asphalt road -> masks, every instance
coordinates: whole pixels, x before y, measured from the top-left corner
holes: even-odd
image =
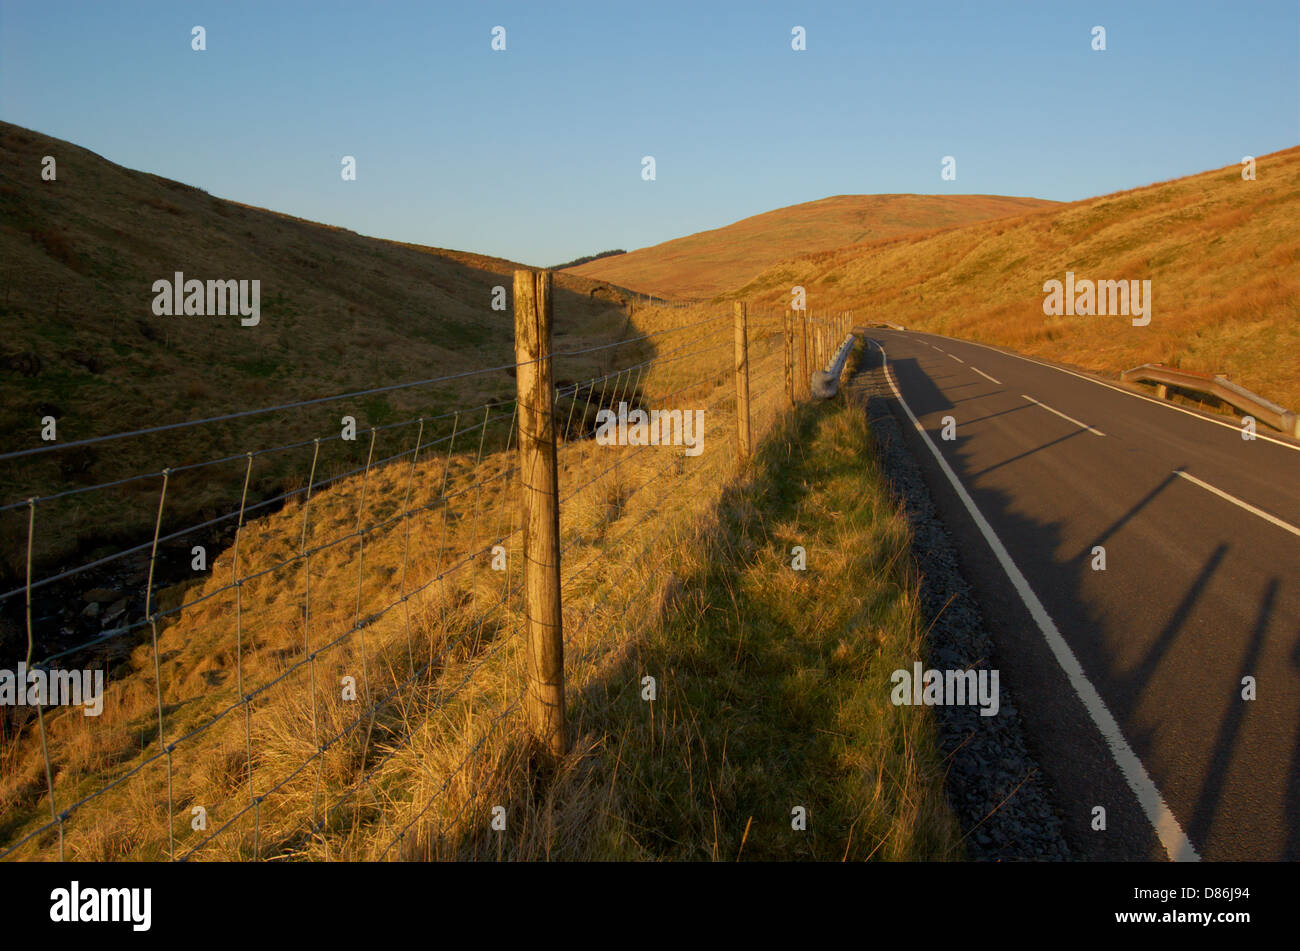
[[[872,329],[865,334],[883,348],[904,407],[890,396],[944,519],[963,553],[963,570],[976,589],[998,648],[1003,683],[1016,693],[1038,759],[1054,788],[1075,850],[1092,859],[1300,860],[1300,494],[1300,444],[1261,427],[1258,440],[1243,440],[1239,426],[1133,394],[1113,384],[981,345],[922,333]],[[1256,700],[1242,699],[1245,677],[1255,678]],[[1105,570],[1094,570],[1094,545],[1105,548]],[[955,439],[942,439],[945,416],[955,422]],[[1097,806],[1106,809],[1106,829],[1094,829]],[[949,471],[914,427],[910,410]]]

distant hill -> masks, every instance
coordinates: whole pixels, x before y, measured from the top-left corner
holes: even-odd
[[[978,223],[932,235],[900,237],[827,251],[773,265],[749,282],[740,282],[727,296],[783,306],[794,284],[805,285],[812,310],[853,309],[862,323],[885,321],[995,344],[1112,374],[1149,361],[1205,372],[1226,372],[1237,382],[1292,409],[1300,409],[1300,146],[1257,158],[1257,180],[1243,181],[1239,164],[1174,180],[1039,210],[1018,218]],[[1094,280],[1150,280],[1153,307],[1150,325],[1135,328],[1127,317],[1043,315],[1044,281],[1064,279],[1067,271]]]
[[[673,298],[711,298],[751,279],[766,267],[784,259],[866,241],[911,234],[1028,212],[1057,204],[1039,199],[980,195],[843,195],[772,210],[722,227],[573,267],[567,273],[612,282],[642,292]]]
[[[624,249],[616,249],[596,253],[598,254],[583,256],[553,267],[554,270],[560,270],[575,267],[582,264],[608,257],[625,254],[627,253]]]

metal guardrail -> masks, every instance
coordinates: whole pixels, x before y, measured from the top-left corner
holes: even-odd
[[[1300,438],[1300,415],[1287,409],[1236,384],[1219,374],[1212,375],[1173,369],[1162,364],[1145,364],[1123,372],[1120,380],[1149,382],[1157,384],[1157,396],[1167,398],[1167,387],[1174,386],[1180,389],[1209,394],[1251,415],[1284,433]]]
[[[819,399],[826,399],[834,397],[837,392],[840,377],[855,341],[854,335],[850,332],[824,371],[815,371],[811,376],[810,390],[813,397]]]

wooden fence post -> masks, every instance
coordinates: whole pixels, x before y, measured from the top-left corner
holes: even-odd
[[[749,366],[748,359],[747,324],[747,309],[745,301],[735,301],[734,306],[735,332],[734,360],[735,364],[738,451],[741,459],[747,459],[751,454]]]
[[[799,341],[796,352],[799,362],[798,384],[797,391],[799,397],[805,399],[809,397],[810,386],[808,340],[808,324],[806,309],[796,313],[795,317],[799,333]]]
[[[560,577],[559,503],[552,358],[552,275],[550,271],[535,272],[521,269],[514,272],[515,342],[520,482],[523,510],[523,573],[527,660],[526,714],[529,730],[541,748],[556,758],[564,755],[568,749],[565,728],[563,642]]]
[[[787,400],[790,408],[794,408],[796,401],[794,385],[794,328],[792,311],[786,309],[784,330],[785,344],[785,381]]]

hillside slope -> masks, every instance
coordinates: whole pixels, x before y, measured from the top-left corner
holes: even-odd
[[[979,195],[843,195],[772,210],[722,227],[577,266],[567,273],[612,282],[643,292],[670,297],[710,298],[748,280],[767,266],[788,258],[861,242],[957,226],[972,222],[1020,214],[1057,204],[1037,199]]]
[[[198,188],[121,167],[86,149],[6,123],[0,127],[0,453],[42,446],[41,418],[56,418],[58,443],[513,363],[513,313],[491,308],[493,287],[511,288],[513,262],[485,256],[387,241],[210,196]],[[362,428],[513,395],[512,376],[499,372],[282,415],[250,418],[237,426],[201,427],[0,463],[0,503],[328,433],[346,413]],[[76,513],[43,509],[36,558],[103,541],[109,527],[131,537],[151,527],[157,487],[147,484],[101,511],[88,498]],[[622,290],[578,276],[556,275],[556,348],[571,350],[616,339],[629,328]],[[260,322],[242,327],[238,316],[160,316],[153,313],[154,282],[179,273],[202,280],[260,280]],[[179,518],[238,498],[239,480],[229,479],[220,498],[200,485],[179,496],[165,514]],[[0,578],[21,559],[27,516],[0,515],[4,554]],[[284,477],[271,460],[252,475],[253,500],[278,489]],[[57,179],[42,181],[43,156],[57,159]]]
[[[816,254],[778,264],[726,295],[786,306],[794,284],[806,287],[811,311],[854,310],[859,323],[891,321],[913,328],[985,342],[1111,374],[1145,362],[1161,362],[1195,371],[1227,373],[1235,381],[1293,409],[1300,405],[1300,153],[1300,146],[1257,158],[1257,181],[1244,181],[1238,165],[1034,212],[1016,219],[983,222],[927,236],[895,238]],[[1151,280],[1151,324],[1136,327],[1124,316],[1044,316],[1044,281],[1065,279],[1068,270],[1083,280]]]
[[[247,406],[250,400],[318,395],[499,363],[512,345],[512,315],[490,309],[491,287],[508,281],[515,263],[491,257],[387,241],[210,196],[200,189],[115,165],[88,150],[0,122],[0,221],[5,369],[14,371],[15,351],[32,353],[21,367],[40,365],[40,372],[3,377],[5,450],[30,441],[14,429],[42,398],[88,407],[107,397],[111,431],[146,413],[155,423]],[[198,279],[260,279],[262,317],[258,327],[240,327],[236,318],[160,318],[151,312],[154,280],[171,279],[175,270]],[[623,295],[580,277],[561,275],[556,316],[561,335],[600,332],[614,319]],[[67,439],[94,435],[98,420],[78,413],[61,422]],[[39,177],[44,154],[57,158],[57,181],[45,182]]]

